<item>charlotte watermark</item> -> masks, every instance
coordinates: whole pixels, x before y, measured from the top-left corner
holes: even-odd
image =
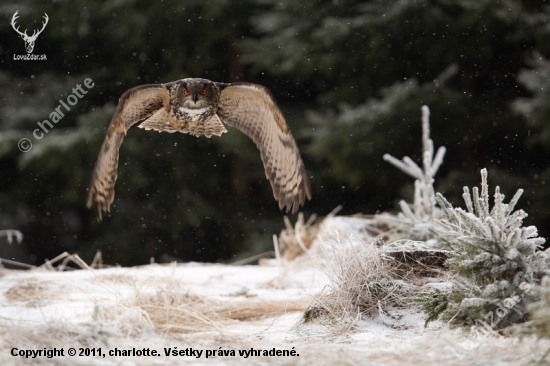
[[[48,15],[44,12],[42,27],[40,30],[33,30],[33,34],[30,36],[28,36],[26,28],[24,32],[19,31],[19,27],[16,23],[18,16],[18,11],[16,11],[13,16],[11,22],[12,27],[23,39],[25,43],[26,55],[18,55],[14,54],[14,60],[47,60],[46,54],[40,55],[36,55],[32,54],[35,44],[37,38],[42,32],[45,28],[48,23],[49,19]]]
[[[472,334],[476,336],[480,336],[484,337],[488,335],[495,335],[499,334],[494,330],[500,322],[512,311],[513,311],[521,318],[525,316],[525,305],[522,305],[522,301],[532,292],[532,286],[537,284],[537,280],[536,281],[532,274],[523,277],[523,282],[518,286],[522,293],[518,295],[514,292],[506,298],[496,303],[496,309],[494,311],[488,311],[483,314],[483,319],[477,319],[471,329]],[[469,345],[461,345],[459,350],[456,344],[451,344],[448,342],[450,346],[450,350],[457,358],[461,360],[465,357],[467,353],[480,346],[480,343],[474,343]]]
[[[68,106],[75,106],[82,97],[87,94],[89,89],[93,88],[95,84],[91,78],[86,78],[83,83],[86,89],[82,88],[82,84],[77,84],[72,90],[72,94],[68,95],[65,100],[59,100],[59,105],[50,113],[49,118],[37,123],[38,128],[34,129],[32,133],[33,137],[38,140],[42,139],[49,131],[54,128],[54,124],[57,124],[64,116],[64,112],[68,112],[72,109]],[[29,152],[32,148],[32,141],[26,137],[19,140],[18,145],[19,150],[23,152]]]

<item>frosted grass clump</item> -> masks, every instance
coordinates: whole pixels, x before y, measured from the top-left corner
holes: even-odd
[[[497,185],[495,191],[493,208],[489,204],[489,188],[487,182],[487,169],[482,169],[481,193],[476,186],[471,191],[465,186],[463,196],[467,210],[453,207],[439,192],[436,199],[443,212],[443,218],[434,220],[433,231],[443,246],[450,250],[450,257],[446,263],[448,268],[459,276],[449,291],[431,291],[426,294],[424,306],[429,315],[428,321],[441,317],[455,324],[470,325],[481,325],[485,329],[497,330],[526,319],[526,305],[538,299],[532,293],[524,291],[527,284],[538,284],[543,276],[550,273],[548,268],[549,260],[548,252],[540,250],[545,242],[544,238],[539,238],[536,226],[522,227],[523,219],[528,215],[522,210],[513,210],[524,190],[518,190],[509,203],[504,203],[504,196]]]
[[[301,324],[315,321],[327,326],[327,330],[334,335],[347,333],[357,325],[359,320],[365,317],[374,317],[388,314],[395,308],[402,308],[407,306],[417,287],[414,283],[417,277],[413,272],[385,253],[383,240],[379,239],[367,243],[351,234],[344,240],[338,235],[326,243],[322,242],[321,248],[323,252],[321,269],[329,280],[329,284],[304,314]]]
[[[415,179],[414,190],[414,198],[412,207],[402,199],[399,203],[402,212],[398,213],[397,216],[388,214],[377,215],[375,219],[390,226],[391,235],[391,239],[400,239],[404,238],[414,240],[421,240],[423,241],[434,238],[430,231],[433,219],[439,217],[439,211],[436,207],[436,200],[433,187],[434,177],[441,165],[446,151],[445,147],[440,147],[434,157],[434,146],[432,141],[429,136],[430,131],[429,122],[429,118],[430,112],[428,106],[422,106],[422,140],[423,150],[422,169],[410,158],[406,156],[401,161],[388,154],[384,154],[383,158],[399,169],[406,173]]]

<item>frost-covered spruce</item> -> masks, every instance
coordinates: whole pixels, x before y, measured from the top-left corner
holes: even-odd
[[[527,306],[527,310],[529,311],[530,320],[529,321],[510,328],[510,333],[518,335],[530,335],[534,334],[541,338],[550,338],[550,277],[546,276],[542,278],[541,285],[530,284],[523,287],[526,291],[540,297],[539,301],[532,303]],[[548,349],[547,353],[550,352]]]
[[[446,150],[444,146],[440,147],[434,157],[434,145],[430,137],[429,117],[430,113],[428,106],[422,106],[422,169],[410,158],[406,156],[401,161],[388,154],[384,154],[383,158],[390,163],[415,179],[414,192],[414,199],[412,207],[402,199],[399,203],[401,210],[397,215],[385,214],[377,215],[376,220],[389,226],[391,239],[401,239],[420,240],[424,241],[429,239],[433,239],[430,229],[432,224],[432,219],[438,217],[439,211],[436,207],[436,202],[433,185],[434,177],[442,163]]]
[[[454,324],[467,325],[478,325],[487,330],[497,330],[526,319],[526,305],[537,299],[535,295],[524,291],[526,284],[537,284],[545,274],[550,273],[548,268],[549,260],[548,252],[540,250],[546,239],[538,237],[536,226],[522,227],[523,219],[528,215],[522,210],[513,211],[523,191],[519,189],[509,203],[504,204],[504,196],[497,185],[495,191],[493,209],[489,205],[489,193],[487,181],[487,172],[485,168],[481,172],[481,194],[476,186],[471,194],[466,186],[463,195],[467,210],[453,207],[440,193],[436,194],[436,200],[443,211],[444,219],[434,221],[434,232],[439,238],[443,246],[452,251],[447,265],[451,271],[458,275],[449,290],[435,290],[428,293],[424,300],[424,306],[429,314],[428,321],[440,317]]]

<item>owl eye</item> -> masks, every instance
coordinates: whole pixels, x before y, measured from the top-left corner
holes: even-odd
[[[206,89],[202,89],[201,91],[200,89],[200,94],[204,96],[205,95],[207,94],[207,90]]]
[[[186,89],[185,89],[183,93],[187,96],[191,94],[190,90]]]

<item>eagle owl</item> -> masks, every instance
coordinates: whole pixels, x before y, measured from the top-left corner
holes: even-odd
[[[120,147],[128,129],[135,124],[141,122],[138,127],[148,130],[173,133],[178,132],[187,133],[198,137],[203,135],[209,138],[213,135],[220,136],[227,131],[224,124],[237,128],[251,138],[259,149],[266,175],[272,186],[274,197],[279,202],[279,208],[294,213],[304,204],[306,197],[311,200],[311,187],[298,148],[281,112],[268,89],[259,85],[247,83],[221,83],[199,78],[189,78],[163,84],[141,85],[128,90],[122,95],[109,126],[94,169],[87,199],[87,206],[91,207],[95,203],[97,219],[101,221],[103,212],[109,212],[114,199],[114,188],[117,177],[117,170]]]

